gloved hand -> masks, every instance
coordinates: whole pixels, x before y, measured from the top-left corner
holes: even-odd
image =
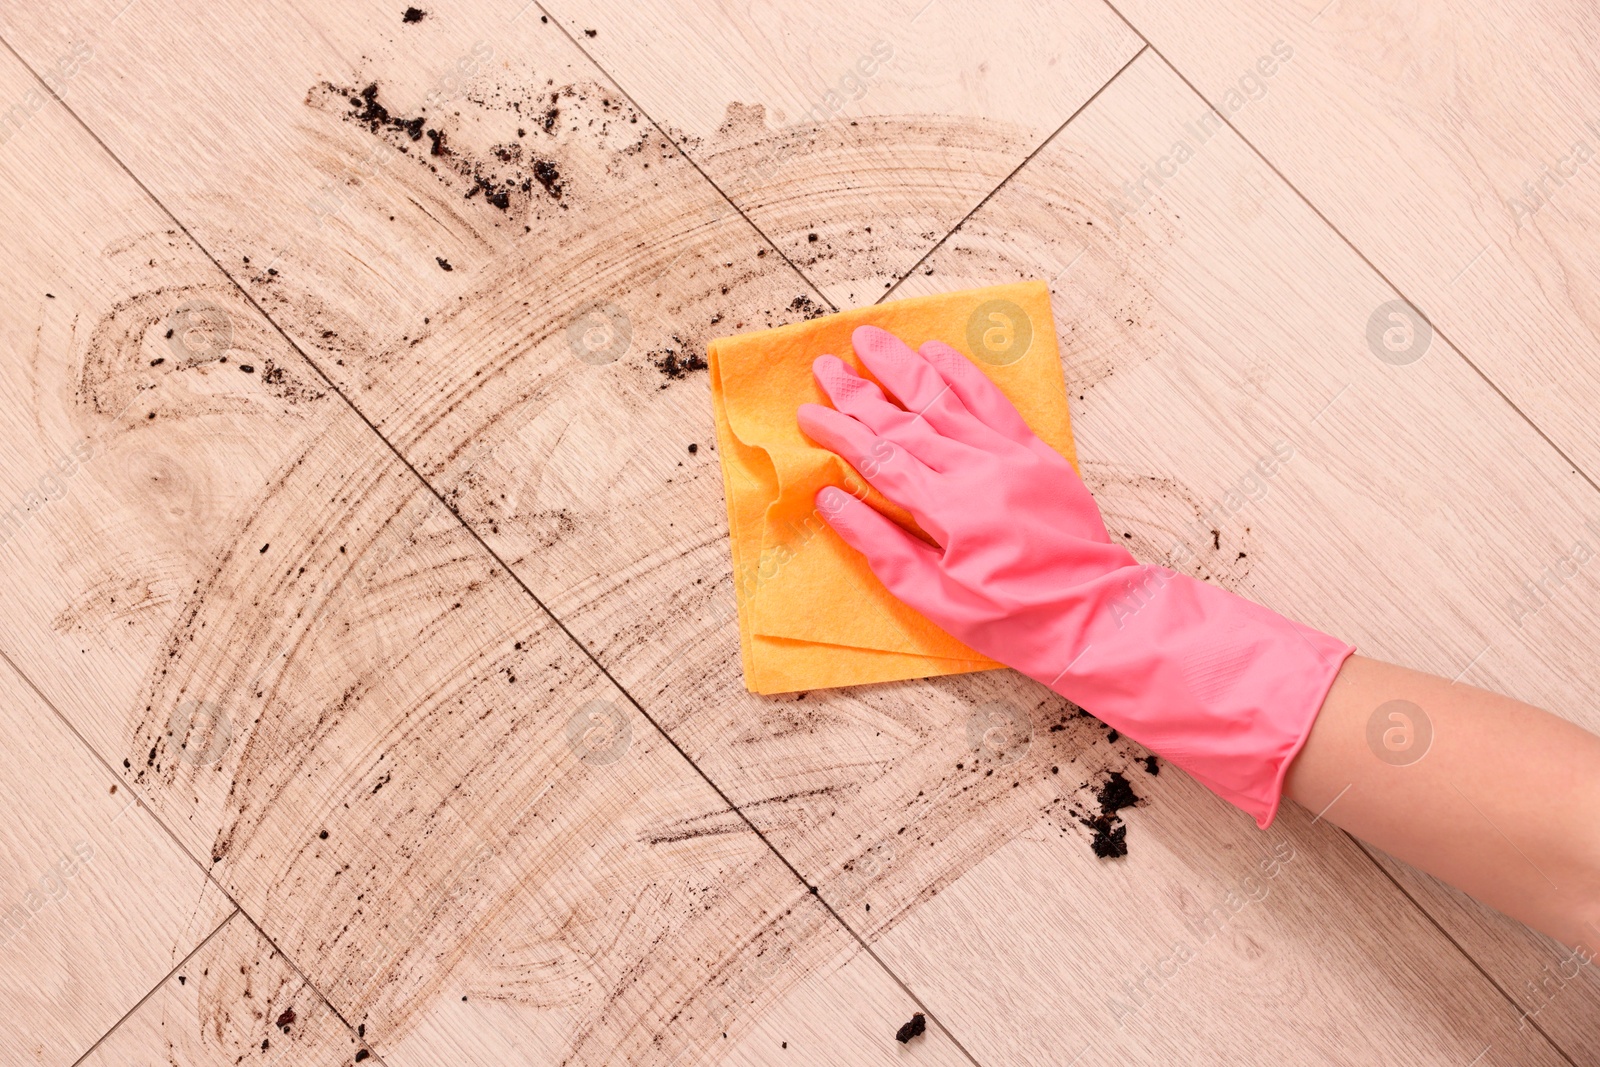
[[[894,399],[832,355],[816,359],[813,373],[835,408],[804,404],[797,415],[806,436],[843,457],[888,498],[906,509],[938,545],[929,545],[838,487],[825,487],[815,497],[821,514],[892,593],[971,648],[1027,674],[1178,765],[1267,828],[1276,813],[1285,778],[1351,646],[1212,585],[1159,566],[1141,564],[1109,537],[1092,497],[1070,463],[1034,435],[1000,390],[958,351],[933,340],[916,352],[887,331],[864,325],[851,335],[856,354]]]

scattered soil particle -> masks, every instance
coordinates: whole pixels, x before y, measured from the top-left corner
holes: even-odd
[[[291,1025],[295,1022],[297,1017],[295,1012],[292,1006],[283,1011],[277,1019],[275,1025],[286,1032]]]
[[[534,163],[533,173],[534,177],[545,189],[552,199],[560,200],[564,190],[559,169],[554,162],[547,160],[539,160]]]
[[[1145,771],[1151,776],[1155,776],[1159,775],[1159,764],[1158,759],[1155,755],[1151,755],[1144,758],[1143,762]]]
[[[1100,858],[1115,858],[1127,855],[1127,847],[1125,839],[1126,827],[1119,819],[1105,816],[1097,816],[1083,820],[1085,825],[1094,832],[1091,845],[1095,855]]]
[[[426,12],[415,7],[407,7],[403,13],[402,18],[403,22],[407,24],[419,23],[426,16]]]
[[[378,87],[376,83],[372,83],[355,95],[348,97],[352,110],[351,118],[367,127],[372,133],[380,133],[386,130],[401,131],[413,141],[422,140],[424,121],[423,117],[403,118],[391,115],[387,108],[378,101]]]
[[[370,1057],[370,1052],[364,1048],[356,1052],[354,1059],[356,1063],[360,1063]]]
[[[708,369],[708,364],[704,356],[697,351],[683,351],[691,348],[689,342],[674,333],[672,340],[676,347],[667,347],[651,352],[653,364],[667,378],[671,380],[683,379],[690,372]]]
[[[708,365],[704,357],[697,353],[692,353],[685,357],[680,358],[676,353],[669,352],[658,365],[659,369],[670,378],[680,378],[690,372],[707,369]]]
[[[1098,858],[1114,858],[1127,855],[1126,826],[1117,814],[1120,810],[1137,805],[1140,799],[1133,791],[1129,782],[1120,772],[1108,772],[1107,779],[1093,792],[1100,809],[1098,813],[1084,816],[1079,821],[1092,831],[1091,847]],[[1085,782],[1083,788],[1091,788]]]
[[[789,310],[803,314],[807,320],[813,319],[828,314],[827,309],[817,303],[807,295],[801,294],[794,299],[789,306]]]
[[[1103,814],[1110,815],[1125,808],[1135,806],[1140,799],[1133,791],[1129,782],[1120,772],[1109,772],[1107,781],[1101,786],[1096,796]]]
[[[695,455],[698,451],[698,443],[690,443],[687,447],[688,452]]]
[[[492,179],[479,174],[474,177],[475,184],[465,195],[464,199],[469,199],[481,192],[484,194],[485,201],[491,204],[503,212],[509,211],[511,200],[511,193],[517,188],[514,183],[498,184]],[[529,187],[525,181],[523,191]]]
[[[436,257],[436,260],[440,268],[448,272],[454,270],[453,265],[448,261],[442,257]]]
[[[597,30],[591,29],[585,29],[584,32],[585,36],[591,39],[597,37]]]
[[[911,1020],[899,1027],[895,1035],[897,1041],[901,1043],[907,1043],[916,1037],[926,1032],[926,1019],[924,1013],[918,1012],[912,1016]]]
[[[244,373],[250,374],[254,373],[255,369],[253,365],[247,364],[239,364],[239,370]]]

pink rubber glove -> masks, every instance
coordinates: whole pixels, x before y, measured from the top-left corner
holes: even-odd
[[[827,523],[865,557],[874,573],[892,593],[971,648],[1027,674],[1178,765],[1267,828],[1276,813],[1289,765],[1304,743],[1335,675],[1353,647],[1226,591],[1160,566],[1142,565],[1109,537],[1092,497],[1070,463],[1032,433],[1013,406],[983,373],[948,345],[931,340],[917,353],[887,331],[863,325],[851,335],[855,353],[895,399],[832,355],[816,359],[813,374],[837,410],[810,403],[799,408],[799,425],[810,438],[848,460],[879,492],[908,510],[940,547],[934,548],[846,492],[827,486],[815,498]]]

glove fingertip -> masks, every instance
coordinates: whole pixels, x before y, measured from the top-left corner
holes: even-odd
[[[830,485],[818,490],[814,497],[814,502],[819,512],[830,525],[834,525],[833,520],[841,517],[850,504],[855,498],[839,487]]]
[[[863,509],[870,512],[871,508],[855,496],[836,486],[828,486],[819,491],[814,498],[818,512],[824,520],[848,545],[872,559],[882,539],[882,530],[871,520],[878,517],[875,512],[871,516],[861,514]]]
[[[883,328],[869,324],[862,324],[853,330],[851,336],[853,345],[880,343],[886,339],[893,338],[893,334]]]
[[[831,373],[836,373],[841,370],[850,371],[849,366],[833,353],[825,353],[815,358],[812,365],[814,375],[821,375]]]

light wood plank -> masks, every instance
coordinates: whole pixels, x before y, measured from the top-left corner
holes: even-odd
[[[1345,836],[1295,807],[1266,835],[1241,820],[1223,831],[1203,789],[1190,779],[1165,773],[1149,807],[1129,812],[1130,862],[1108,866],[1057,833],[1029,835],[1006,846],[886,935],[877,949],[915,982],[983,1062],[1111,1064],[1118,1063],[1282,1063],[1557,1064],[1565,1062],[1550,1044],[1520,1021],[1498,993],[1374,872],[1371,863]]]
[[[0,312],[0,405],[10,427],[0,485],[9,500],[41,494],[0,550],[14,593],[0,617],[0,643],[166,824],[389,1064],[503,1063],[460,997],[493,1001],[505,1033],[531,1063],[669,1063],[782,1061],[787,1050],[764,1039],[785,1020],[837,1020],[863,1062],[891,1062],[894,1029],[916,1006],[788,869],[295,351],[58,106],[48,105],[0,154],[9,229]],[[225,1051],[256,1041],[249,990],[230,984],[200,1020]],[[154,907],[157,917],[206,915],[182,894],[147,904],[137,895],[84,924],[93,933]],[[10,57],[0,60],[0,92],[15,97],[30,81]],[[63,481],[39,481],[58,455],[90,443]],[[924,1043],[934,1063],[964,1062],[937,1029]],[[139,955],[106,982],[108,997],[138,974]],[[183,1048],[215,1051],[207,1038],[185,1031]]]
[[[1578,467],[1557,466],[1572,481],[1600,478],[1600,435],[1590,414],[1600,393],[1595,347],[1598,266],[1592,235],[1600,218],[1600,186],[1592,178],[1600,137],[1591,105],[1600,76],[1586,43],[1600,37],[1593,5],[1516,3],[1476,7],[1453,3],[1394,8],[1358,2],[1157,4],[1131,0],[1117,5],[1205,97],[1461,350]],[[1578,541],[1600,548],[1600,536],[1582,522],[1591,512],[1539,515],[1543,528],[1506,571],[1479,581],[1483,602],[1462,618],[1480,637],[1457,665],[1412,656],[1450,677],[1483,648],[1470,679],[1556,711],[1596,730],[1593,675],[1584,652],[1593,631],[1591,577],[1570,585],[1548,577]],[[1600,1009],[1600,980],[1586,967],[1575,980],[1550,981],[1544,967],[1567,954],[1400,867],[1394,868],[1430,911],[1578,1060],[1600,1057],[1600,1034],[1588,1023]],[[1253,68],[1277,41],[1293,52],[1268,77]],[[1525,591],[1524,580],[1556,589],[1553,604]],[[1449,350],[1435,343],[1422,359],[1430,363]],[[1424,481],[1385,487],[1415,495]],[[1490,496],[1480,506],[1495,512],[1509,505]],[[1459,516],[1461,499],[1440,496]]]
[[[1600,191],[1593,165],[1600,142],[1593,104],[1600,77],[1591,46],[1600,38],[1600,11],[1582,2],[1518,2],[1481,6],[1451,1],[1393,8],[1364,0],[1206,3],[1182,7],[1131,0],[1117,5],[1214,105],[1232,108],[1226,96],[1278,39],[1295,51],[1291,60],[1230,118],[1251,142],[1590,476],[1600,475],[1600,433],[1589,414],[1600,388],[1595,362],[1599,260],[1591,236],[1600,217]]]
[[[84,1067],[235,1067],[243,1062],[268,1067],[346,1067],[365,1049],[362,1062],[379,1065],[362,1039],[242,915],[236,914],[82,1061]]]
[[[877,0],[857,4],[698,3],[687,0],[556,0],[546,5],[575,39],[674,139],[810,280],[839,307],[857,306],[881,295],[1131,58],[1142,44],[1101,0],[1042,3],[1026,0],[990,0],[979,14],[943,0]]]
[[[1412,366],[1394,366],[1373,356],[1364,337],[1368,311],[1394,295],[1235,136],[1217,132],[1165,184],[1159,202],[1120,221],[1106,208],[1105,191],[1164,155],[1205,107],[1154,55],[1146,55],[939,251],[935,276],[906,284],[907,292],[1009,279],[1063,265],[1054,289],[1068,378],[1082,395],[1074,426],[1089,481],[1113,525],[1145,558],[1166,559],[1179,542],[1203,552],[1210,529],[1237,569],[1216,578],[1281,611],[1353,640],[1364,652],[1529,699],[1594,727],[1594,712],[1583,696],[1600,680],[1584,651],[1595,626],[1595,575],[1582,570],[1556,599],[1517,628],[1506,606],[1539,559],[1552,565],[1600,514],[1598,495],[1444,343]],[[1413,878],[1404,883],[1509,993],[1543,972],[1550,948],[1500,918],[1501,938],[1459,936],[1472,927]],[[1591,1038],[1580,1032],[1593,1011],[1587,977],[1567,985],[1536,1019],[1575,1060],[1585,1059]],[[1272,479],[1243,480],[1276,440],[1291,443],[1295,454]],[[1502,861],[1522,862],[1509,846]]]
[[[122,787],[8,664],[0,663],[0,707],[4,708],[6,758],[0,765],[0,892],[0,1009],[11,1022],[0,1034],[0,1058],[11,1064],[63,1065],[72,1063],[227,917],[233,906],[126,788]]]
[[[145,100],[177,97],[186,116],[239,142],[199,183],[150,172],[200,234],[230,255],[247,246],[303,249],[283,277],[300,295],[270,304],[309,345],[319,336],[311,296],[361,291],[368,323],[380,307],[397,316],[386,337],[338,350],[359,401],[545,600],[836,907],[878,940],[939,907],[941,891],[974,876],[1014,913],[1027,908],[999,874],[968,874],[1029,827],[1058,827],[1082,862],[1086,833],[1060,810],[1085,798],[1080,784],[1135,754],[1082,719],[1057,724],[1061,702],[1007,674],[783,700],[755,700],[738,685],[719,482],[708,445],[689,455],[687,442],[709,443],[709,405],[699,379],[665,378],[644,356],[674,329],[700,320],[729,333],[784,313],[791,284],[748,232],[717,215],[682,166],[663,152],[649,177],[624,154],[573,146],[568,171],[605,181],[521,238],[502,235],[465,286],[456,274],[418,275],[431,295],[398,297],[359,266],[388,216],[388,206],[440,179],[406,158],[374,182],[396,184],[348,206],[349,219],[318,245],[296,205],[349,162],[328,164],[310,146],[332,141],[350,162],[374,139],[332,114],[306,115],[302,88],[324,74],[286,49],[269,68],[283,74],[276,90],[250,94],[245,122],[193,75],[186,96],[159,71]],[[1308,894],[1273,921],[1297,931],[1245,987],[1192,990],[1181,1009],[1231,1026],[1230,1048],[1272,1024],[1240,990],[1267,991],[1308,967],[1321,949],[1306,915],[1352,908],[1357,928],[1396,931],[1406,946],[1374,961],[1357,940],[1341,940],[1319,1003],[1332,1019],[1370,1012],[1374,964],[1397,989],[1427,991],[1426,974],[1461,975],[1450,1004],[1425,996],[1405,1009],[1421,1033],[1454,1035],[1429,1056],[1454,1056],[1479,1033],[1536,1062],[1552,1053],[1534,1037],[1508,1037],[1509,1007],[1415,914],[1397,927],[1386,917],[1410,906],[1339,837],[1327,845],[1306,838],[1320,855]],[[972,761],[967,724],[995,700],[1031,714],[1037,740],[1030,788],[954,766]],[[1192,854],[1237,857],[1254,832],[1175,773],[1152,782],[1153,802],[1207,828],[1184,837]],[[577,360],[565,331],[573,310],[591,299],[626,306],[636,347],[616,362],[594,367]],[[1273,280],[1267,260],[1223,281],[1220,309],[1203,307],[1215,272],[1180,269],[1193,283],[1166,328],[1176,335],[1210,328],[1231,309],[1262,314],[1246,297]],[[274,163],[274,182],[250,186],[280,208],[225,221],[203,191],[251,183],[253,146],[299,138],[311,163],[299,173]],[[147,121],[107,86],[86,83],[84,110],[114,145],[149,163],[163,151],[162,123]],[[1065,899],[1095,901],[1095,920],[1117,931],[1149,910],[1104,893],[1101,865],[1077,872],[1060,856],[1046,869]],[[1202,501],[1221,454],[1253,465],[1252,437],[1229,438],[1206,457],[1163,458],[1169,500]],[[1091,471],[1113,516],[1149,516],[1144,471],[1122,476]],[[1291,259],[1282,272],[1315,299],[1313,318],[1337,319],[1339,294],[1378,283],[1352,266],[1328,296],[1322,276],[1294,275]],[[1238,563],[1231,529],[1228,545],[1199,552],[1205,571],[1266,599],[1252,566]],[[933,973],[918,977],[967,1020],[993,1001],[989,991]],[[1127,282],[1160,258],[1144,240],[1111,249],[1107,280]],[[1326,1046],[1353,1059],[1376,1059],[1396,1028],[1389,1021]],[[1077,249],[1015,242],[1029,275],[1068,268]],[[1077,966],[1078,983],[1116,978],[1120,972],[1041,931],[1037,938]],[[1148,888],[1189,877],[1169,849],[1150,848],[1137,877]],[[1027,1040],[1068,1044],[1081,1018],[1028,1018]],[[1163,1047],[1172,1019],[1142,1017],[1128,1048],[1150,1057]],[[1307,324],[1253,320],[1260,339],[1303,342]],[[1253,861],[1225,860],[1204,888],[1224,894]],[[1303,239],[1304,217],[1264,222],[1262,240]],[[1241,402],[1195,370],[1206,403],[1231,411]],[[1022,958],[1002,952],[970,965],[993,968],[998,989]],[[1120,337],[1096,353],[1114,377],[1132,346]],[[250,52],[309,35],[289,25],[250,42]],[[1023,269],[975,262],[939,284]],[[947,920],[931,920],[936,945],[968,952]],[[462,128],[500,121],[491,107],[462,105]],[[201,72],[218,70],[238,28],[225,28]],[[1209,424],[1168,403],[1163,412],[1194,435]],[[323,41],[357,37],[342,21],[327,21],[314,36]],[[418,314],[442,325],[413,347]],[[1218,1040],[1222,1024],[1194,1028],[1200,1044]],[[1086,328],[1077,315],[1060,315],[1064,337]],[[1139,468],[1148,460],[1120,439],[1104,455],[1121,448]],[[1167,534],[1155,527],[1135,542],[1143,551]],[[1140,421],[1162,391],[1138,397]],[[415,69],[385,54],[383,71]],[[261,231],[242,244],[232,225]]]

